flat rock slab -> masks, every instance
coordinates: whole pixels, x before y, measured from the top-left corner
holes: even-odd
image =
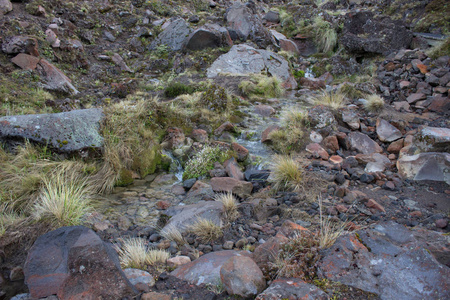
[[[56,295],[61,299],[118,299],[135,294],[136,291],[121,269],[117,253],[107,244],[102,241],[92,230],[82,226],[73,226],[71,227],[63,227],[40,236],[30,250],[24,267],[25,281],[33,299],[41,298]]]
[[[62,152],[72,152],[92,148],[100,148],[103,144],[103,139],[99,133],[100,123],[103,117],[102,109],[94,108],[93,109],[75,110],[67,112],[52,114],[19,115],[13,116],[8,116],[0,118],[0,140],[17,139],[28,139],[35,142],[48,145]]]
[[[377,120],[376,127],[376,131],[379,139],[384,142],[392,142],[401,138],[402,134],[399,129],[398,129],[385,120],[380,118],[378,119]]]
[[[381,299],[417,300],[422,299],[450,299],[450,268],[439,263],[420,241],[416,240],[413,234],[405,226],[392,222],[377,224],[372,228],[358,231],[358,235],[352,234],[340,237],[335,244],[324,252],[323,258],[319,264],[319,271],[325,278],[364,290],[379,295]]]
[[[364,154],[368,154],[375,153],[375,152],[380,153],[383,151],[381,147],[374,141],[368,136],[362,133],[358,132],[351,132],[348,136],[349,141],[352,149],[356,149],[359,152]]]
[[[256,300],[268,300],[291,299],[298,299],[321,300],[328,300],[329,296],[324,292],[317,287],[302,280],[298,278],[291,278],[287,279],[278,279],[273,281],[269,287],[256,297]]]
[[[204,284],[209,284],[216,285],[221,283],[220,270],[225,263],[233,256],[250,256],[250,253],[243,251],[226,250],[222,251],[214,252],[204,255],[197,259],[178,268],[172,272],[171,271],[171,275],[183,280],[191,282],[197,285]]]
[[[424,180],[442,181],[450,184],[450,153],[427,152],[409,156],[407,155],[402,156],[397,162],[397,168],[399,173],[402,177],[417,181]]]
[[[203,201],[196,204],[171,207],[166,211],[166,215],[171,217],[169,221],[166,225],[160,232],[164,232],[174,228],[178,230],[182,233],[188,231],[190,226],[191,226],[200,218],[201,218],[213,221],[215,224],[221,226],[224,211],[224,207],[221,201]]]
[[[284,82],[288,81],[290,79],[289,66],[287,61],[282,57],[268,50],[256,49],[248,45],[243,44],[239,45],[234,45],[229,52],[220,56],[207,70],[207,78],[213,78],[217,76],[221,73],[242,74],[259,74],[261,71],[265,70],[273,76],[277,77]]]

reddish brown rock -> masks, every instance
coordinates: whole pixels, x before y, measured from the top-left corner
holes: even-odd
[[[262,271],[258,266],[251,258],[243,256],[235,256],[226,261],[220,270],[220,278],[228,294],[233,295],[238,295],[245,298],[257,295],[265,289],[266,285]]]
[[[288,238],[283,235],[279,233],[275,236],[270,238],[263,244],[258,246],[255,250],[253,254],[253,259],[258,265],[262,269],[267,268],[269,262],[274,262],[277,256],[277,254],[280,249],[281,244],[288,242]]]
[[[185,140],[185,136],[183,132],[180,128],[173,127],[169,127],[167,130],[167,135],[165,139],[166,143],[167,142],[169,150],[170,149],[175,149],[180,147],[184,145]]]
[[[322,148],[319,144],[315,143],[313,143],[307,145],[305,150],[310,153],[316,158],[320,158],[324,160],[328,160],[329,156],[329,155],[326,150]]]
[[[202,129],[194,129],[191,134],[194,141],[202,143],[205,143],[208,139],[208,135],[206,131]]]
[[[325,89],[326,85],[324,80],[317,78],[302,77],[299,81],[300,86],[307,88],[312,90]]]
[[[234,157],[231,158],[224,162],[224,166],[227,173],[229,177],[242,181],[244,180],[244,174],[241,170]]]
[[[41,59],[37,57],[30,55],[29,55],[22,53],[18,54],[18,55],[11,59],[11,61],[22,69],[27,70],[35,70],[37,66],[37,65]]]
[[[24,53],[32,55],[37,57],[39,56],[38,49],[38,43],[36,39],[31,37],[25,36],[12,36],[14,37],[5,38],[2,44],[2,51],[8,54],[13,54]]]
[[[331,163],[336,164],[342,164],[344,160],[343,159],[343,158],[337,155],[334,155],[330,157],[329,160]]]
[[[300,225],[297,224],[289,220],[285,220],[287,221],[284,221],[278,233],[283,235],[285,236],[289,236],[296,232],[310,233],[309,232],[309,230]]]
[[[366,204],[367,207],[370,208],[383,212],[385,212],[385,211],[384,207],[374,200],[373,199],[369,199]]]
[[[407,99],[406,99],[409,104],[413,104],[417,102],[417,101],[424,100],[426,99],[426,95],[422,93],[414,93],[409,96],[408,95]]]
[[[390,153],[394,153],[396,154],[400,152],[400,151],[404,146],[404,139],[400,139],[398,140],[393,142],[388,146],[387,151]]]
[[[157,209],[164,210],[168,209],[171,205],[171,203],[167,201],[161,200],[159,200],[156,204]]]
[[[278,125],[271,125],[263,131],[261,137],[261,142],[263,143],[271,141],[270,137],[269,136],[271,132],[281,129],[280,128]]]
[[[268,117],[272,115],[276,112],[274,108],[268,105],[260,104],[258,106],[257,104],[254,108],[255,113],[256,113],[262,116]]]
[[[236,130],[234,125],[230,122],[226,122],[221,125],[214,131],[214,135],[217,136],[223,135],[221,134],[224,132],[234,132]]]
[[[448,223],[448,220],[444,219],[439,219],[435,221],[436,227],[440,228],[444,228],[447,227]]]
[[[234,142],[234,143],[231,144],[232,150],[236,152],[237,154],[237,159],[240,163],[241,162],[246,160],[249,154],[249,152],[244,146],[240,145],[239,144]]]
[[[252,183],[238,180],[233,178],[225,177],[215,177],[211,179],[211,186],[214,192],[230,192],[240,197],[240,198],[244,198],[248,197],[251,193],[253,189]]]
[[[322,143],[323,146],[327,149],[333,152],[334,154],[338,149],[339,151],[339,144],[338,139],[337,137],[333,135],[334,136],[329,136],[324,139]]]

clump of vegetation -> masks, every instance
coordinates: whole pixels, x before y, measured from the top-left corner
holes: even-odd
[[[186,244],[186,241],[179,230],[175,226],[171,225],[170,225],[161,230],[160,232],[161,236],[162,236],[168,240],[176,242],[179,246]]]
[[[382,97],[376,94],[371,94],[373,95],[368,95],[366,98],[367,101],[364,104],[364,108],[369,112],[377,112],[381,111],[384,107],[384,101]]]
[[[239,213],[237,207],[238,202],[232,193],[227,193],[223,194],[218,194],[214,200],[219,201],[223,203],[225,210],[226,218],[228,222],[232,222],[236,220],[239,216]]]
[[[309,120],[307,112],[296,108],[290,108],[285,110],[281,114],[281,128],[270,133],[269,137],[271,141],[271,147],[278,152],[285,154],[289,154],[295,151],[299,151],[304,145],[306,140],[305,135],[309,126]]]
[[[277,77],[271,77],[260,75],[254,75],[250,77],[250,80],[244,80],[239,84],[239,88],[243,94],[251,99],[266,98],[272,98],[281,97],[284,92],[281,82]]]
[[[232,102],[231,96],[227,92],[224,88],[220,86],[215,84],[211,84],[202,94],[198,102],[201,107],[216,112],[222,112],[231,108]]]
[[[178,96],[181,95],[188,94],[192,94],[195,90],[195,88],[191,86],[184,84],[180,82],[171,82],[166,88],[164,92],[164,95],[169,98],[173,98]]]
[[[12,226],[23,220],[24,220],[24,215],[20,214],[9,208],[7,204],[6,203],[0,205],[0,237],[1,237],[5,234],[6,230],[9,226]]]
[[[316,266],[321,257],[319,253],[319,241],[316,235],[309,232],[295,232],[294,236],[287,242],[281,245],[279,252],[275,258],[274,262],[269,263],[269,277],[273,278],[300,278],[310,283],[316,276],[317,272],[317,268]]]
[[[190,231],[199,238],[201,242],[205,243],[209,243],[214,241],[220,238],[223,234],[222,228],[218,225],[212,221],[204,218],[200,218],[190,227]]]
[[[331,247],[335,243],[338,238],[346,233],[346,229],[348,226],[348,222],[336,223],[332,222],[330,218],[324,218],[322,211],[322,199],[320,196],[318,197],[319,201],[320,223],[319,240],[319,245],[321,249],[325,249]]]
[[[351,99],[357,99],[362,98],[366,95],[361,91],[359,90],[352,84],[348,83],[344,83],[341,87],[340,90],[345,96]]]
[[[314,97],[313,100],[316,105],[323,105],[329,107],[333,109],[338,109],[343,107],[346,103],[346,99],[345,94],[341,92],[343,91],[338,90],[334,91],[329,91],[323,90],[320,94]]]
[[[301,70],[294,70],[293,73],[294,78],[297,80],[301,78],[305,77],[305,71]]]
[[[297,161],[290,157],[285,155],[275,155],[272,160],[273,161],[270,175],[269,180],[273,185],[273,190],[285,190],[298,191],[302,189],[303,179],[303,171],[300,165]]]
[[[55,173],[49,178],[43,178],[43,187],[33,210],[34,217],[38,220],[44,219],[58,227],[80,225],[83,216],[92,209],[91,204],[91,200],[93,193],[92,186],[89,185],[85,177],[66,169]]]
[[[210,170],[214,169],[214,162],[223,162],[228,158],[228,154],[223,152],[219,147],[204,146],[204,148],[188,161],[185,166],[185,170],[183,174],[183,179],[197,178],[203,176],[208,175]]]
[[[147,248],[146,241],[140,238],[128,238],[123,241],[122,247],[118,248],[119,258],[122,268],[133,268],[146,270],[145,269],[146,266],[150,265],[152,266],[156,264],[166,263],[167,259],[170,258],[170,253],[164,250],[151,250]]]
[[[442,56],[449,55],[450,55],[450,38],[449,36],[446,40],[433,47],[429,50],[427,52],[428,56],[434,59],[436,59]]]
[[[336,45],[337,41],[337,34],[335,30],[331,24],[323,19],[321,16],[317,16],[314,20],[312,27],[314,31],[314,38],[320,52],[327,53],[333,50]]]

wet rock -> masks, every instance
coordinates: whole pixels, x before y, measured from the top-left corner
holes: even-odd
[[[78,110],[67,112],[52,114],[22,115],[4,117],[0,118],[0,139],[4,141],[17,138],[28,139],[35,142],[50,146],[62,152],[72,152],[90,148],[100,148],[103,144],[103,139],[100,135],[99,130],[103,114],[101,109],[95,108],[94,109]]]
[[[330,299],[328,295],[317,287],[302,280],[298,278],[290,278],[288,279],[277,279],[272,282],[269,287],[256,297],[256,300],[267,300],[290,299],[304,299],[325,300]]]
[[[5,38],[2,44],[2,50],[4,53],[11,54],[25,53],[34,56],[39,57],[38,48],[38,43],[36,39],[31,37],[25,36],[13,36],[11,37]]]
[[[234,150],[237,154],[237,160],[238,162],[242,162],[246,160],[249,154],[249,152],[244,146],[240,145],[237,143],[232,143],[231,145],[233,152]]]
[[[450,269],[443,265],[439,264],[429,251],[424,249],[409,230],[403,226],[392,222],[375,225],[373,228],[358,231],[358,238],[353,234],[340,237],[333,246],[325,251],[323,258],[319,265],[320,272],[325,278],[380,295],[381,299],[408,299],[449,298],[449,281]]]
[[[227,121],[228,122],[226,122],[222,124],[214,131],[214,135],[216,136],[220,136],[221,135],[225,132],[234,132],[236,131],[236,127],[232,123]]]
[[[211,186],[214,192],[230,192],[244,199],[250,195],[253,189],[253,185],[249,182],[241,181],[233,178],[225,177],[215,177],[211,179]]]
[[[443,181],[450,185],[450,172],[447,171],[450,169],[450,153],[442,153],[430,152],[428,153],[422,153],[410,156],[406,155],[401,156],[397,161],[397,168],[399,173],[402,177],[414,180],[426,180]]]
[[[224,162],[224,166],[227,173],[229,177],[236,179],[240,181],[244,180],[244,175],[239,166],[237,162],[233,156],[232,158],[231,158]]]
[[[189,263],[182,265],[169,274],[180,279],[185,280],[197,285],[204,284],[209,284],[216,285],[221,283],[220,274],[220,270],[225,263],[233,256],[249,256],[248,252],[244,251],[224,250],[225,251],[214,252],[204,255],[197,259]]]
[[[260,105],[256,105],[254,109],[255,113],[256,113],[262,116],[268,117],[276,113],[275,109],[272,107],[268,105],[258,104]]]
[[[13,8],[12,4],[10,0],[0,0],[0,15],[4,15],[13,10]]]
[[[270,133],[274,131],[282,129],[281,128],[281,127],[277,125],[271,125],[263,131],[261,135],[261,141],[262,143],[269,142],[271,141],[270,137]]]
[[[265,48],[273,43],[271,35],[267,29],[263,25],[261,20],[255,11],[253,10],[245,4],[236,2],[227,10],[225,18],[227,23],[228,28],[236,33],[240,40],[244,41],[251,40],[256,43],[258,47]]]
[[[91,230],[82,226],[75,226],[71,227],[63,227],[40,236],[36,241],[28,254],[24,269],[26,283],[33,298],[40,298],[57,294],[60,299],[66,299],[82,297],[97,298],[111,298],[118,299],[135,294],[136,291],[121,269],[117,254],[109,245],[105,243]]]
[[[238,45],[234,45],[228,53],[222,55],[214,61],[212,65],[207,70],[207,78],[216,78],[220,73],[243,74],[259,74],[262,70],[266,70],[270,75],[278,77],[282,81],[286,83],[290,80],[291,76],[289,72],[289,66],[286,60],[282,57],[270,51],[257,49],[245,44]],[[295,88],[293,85],[289,88]]]
[[[384,142],[392,142],[402,137],[402,133],[395,127],[388,122],[380,118],[377,119],[376,127],[376,131],[379,139]]]
[[[227,260],[220,269],[220,278],[228,294],[233,295],[238,295],[244,298],[254,296],[263,291],[266,286],[263,273],[255,262],[251,258],[244,256],[234,256]]]
[[[164,232],[173,228],[178,229],[182,234],[188,231],[190,226],[191,226],[200,218],[207,219],[213,221],[217,225],[221,226],[224,210],[223,204],[218,201],[207,201],[191,205],[175,206],[170,207],[166,212],[167,216],[171,217],[168,223],[164,227],[161,231]]]
[[[388,17],[375,17],[372,12],[364,11],[363,12],[347,13],[343,33],[340,39],[341,44],[350,52],[361,54],[386,54],[402,48],[408,48],[412,40],[413,35],[400,21],[393,21]]]
[[[155,285],[155,281],[152,275],[151,275],[147,272],[142,270],[130,268],[128,268],[123,270],[126,276],[130,282],[138,291],[143,292],[147,292],[149,291],[151,287]]]
[[[34,56],[23,53],[21,53],[14,57],[11,61],[18,66],[23,69],[30,70],[36,70],[39,75],[43,78],[44,82],[44,86],[46,89],[58,91],[60,92],[74,94],[74,95],[79,93],[77,89],[73,86],[70,79],[66,76],[57,68],[44,59],[40,59]]]
[[[233,45],[231,38],[227,29],[216,24],[208,24],[196,30],[189,35],[185,41],[184,48],[191,50],[201,50],[206,48],[229,47]]]
[[[383,151],[381,147],[374,141],[371,138],[364,134],[359,132],[351,132],[348,136],[349,141],[352,149],[356,149],[359,152],[365,154],[370,154],[375,152],[379,152],[380,153]]]
[[[157,37],[150,45],[149,50],[155,50],[159,45],[164,45],[168,46],[171,51],[178,51],[182,49],[184,42],[191,32],[191,30],[189,26],[183,19],[179,18],[171,22]]]

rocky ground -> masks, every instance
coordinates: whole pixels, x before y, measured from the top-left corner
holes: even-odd
[[[32,163],[78,159],[88,163],[110,162],[107,157],[113,129],[130,126],[119,138],[129,142],[137,131],[139,140],[126,151],[139,151],[131,162],[121,163],[114,189],[100,188],[93,210],[83,216],[80,226],[61,227],[44,221],[30,221],[35,215],[24,205],[13,208],[24,220],[0,226],[0,299],[240,299],[450,299],[450,121],[450,99],[449,6],[445,1],[309,1],[134,1],[0,1],[0,140],[2,144],[0,182],[6,183],[8,154],[19,156],[18,147],[28,140],[34,145],[45,145],[45,151]],[[125,265],[117,257],[128,238],[141,238],[147,248],[165,250],[170,258],[159,264]],[[295,160],[302,172],[301,185],[277,189],[275,155],[281,153]],[[209,240],[191,229],[201,219],[210,220],[219,232]],[[0,186],[0,207],[4,216],[14,204],[15,191]],[[208,150],[214,158],[206,173],[196,173],[204,161],[195,157]],[[233,194],[238,203],[234,212],[216,197]],[[322,244],[326,228],[337,235],[330,243]],[[87,174],[104,174],[87,164],[82,171]],[[16,166],[15,173],[32,172],[32,166]],[[301,120],[287,118],[290,112],[302,114]],[[35,201],[31,191],[23,201]],[[136,145],[145,144],[147,153]]]

